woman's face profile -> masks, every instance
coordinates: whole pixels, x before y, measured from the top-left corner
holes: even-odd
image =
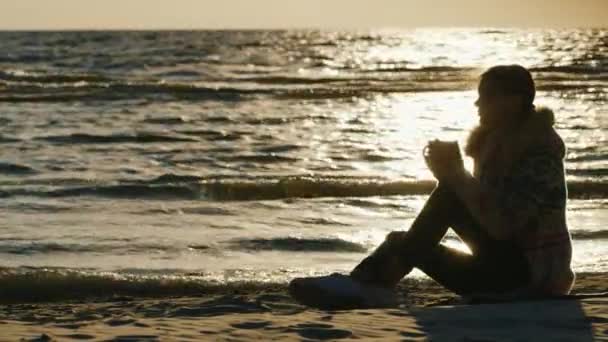
[[[490,81],[486,79],[482,79],[479,84],[478,91],[478,99],[474,102],[478,109],[479,121],[480,125],[491,127],[495,127],[507,124],[512,120],[516,118],[517,114],[523,106],[523,100],[521,95],[505,93],[494,81]]]

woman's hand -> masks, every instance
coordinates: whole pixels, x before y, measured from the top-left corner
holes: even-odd
[[[464,165],[458,144],[457,142],[446,142],[437,140],[433,140],[428,143],[423,152],[426,164],[435,177],[440,182],[445,182],[449,183],[460,177],[465,171]]]

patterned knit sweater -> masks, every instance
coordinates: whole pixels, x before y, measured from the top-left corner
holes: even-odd
[[[523,291],[528,295],[560,295],[569,293],[575,278],[570,266],[572,255],[571,238],[567,227],[566,214],[567,191],[564,168],[565,144],[553,128],[554,120],[553,112],[547,109],[533,111],[529,119],[516,129],[488,132],[474,131],[465,152],[475,160],[475,169],[473,175],[466,174],[455,188],[459,196],[490,235],[498,239],[508,239],[514,241],[524,252],[529,263],[531,279],[528,287]]]

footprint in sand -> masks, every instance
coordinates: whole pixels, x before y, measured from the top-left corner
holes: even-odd
[[[70,334],[66,335],[62,335],[62,337],[79,340],[91,340],[96,338],[95,336],[86,334]]]
[[[248,321],[250,322],[234,323],[230,325],[233,327],[239,329],[260,329],[268,326],[272,323],[269,321]]]
[[[322,329],[327,328],[325,329],[333,328],[333,325],[329,324],[321,323],[300,323],[302,324],[298,324],[294,327],[299,328],[306,329],[311,328],[315,328]]]
[[[131,324],[135,322],[136,322],[136,320],[132,318],[128,317],[114,317],[116,318],[112,318],[105,321],[106,324],[110,326],[119,326]]]
[[[29,339],[21,339],[21,341],[34,342],[44,342],[53,341],[53,338],[46,334],[42,334],[38,337],[36,337]]]
[[[155,335],[120,335],[122,336],[117,336],[113,339],[110,341],[115,342],[132,342],[139,341],[137,342],[144,341],[142,342],[153,341],[159,341],[159,337]]]
[[[303,323],[289,329],[289,330],[294,331],[302,337],[304,338],[316,340],[330,340],[347,338],[352,337],[352,332],[348,330],[336,329],[333,328],[333,325],[328,324],[316,323]]]
[[[87,324],[69,323],[62,323],[54,325],[57,327],[68,329],[77,329],[82,327],[86,325]]]

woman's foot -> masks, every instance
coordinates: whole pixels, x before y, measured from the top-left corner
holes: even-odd
[[[387,288],[366,284],[358,281],[349,276],[335,273],[328,276],[297,278],[291,281],[289,285],[289,292],[294,299],[303,304],[309,306],[324,309],[335,310],[344,309],[367,308],[394,307],[397,303],[396,294],[393,288]]]
[[[386,288],[394,288],[403,277],[411,272],[413,268],[412,264],[405,260],[410,258],[402,251],[410,249],[406,246],[407,242],[407,233],[400,231],[390,232],[382,244],[370,255],[364,259],[351,271],[350,276],[360,282]]]

